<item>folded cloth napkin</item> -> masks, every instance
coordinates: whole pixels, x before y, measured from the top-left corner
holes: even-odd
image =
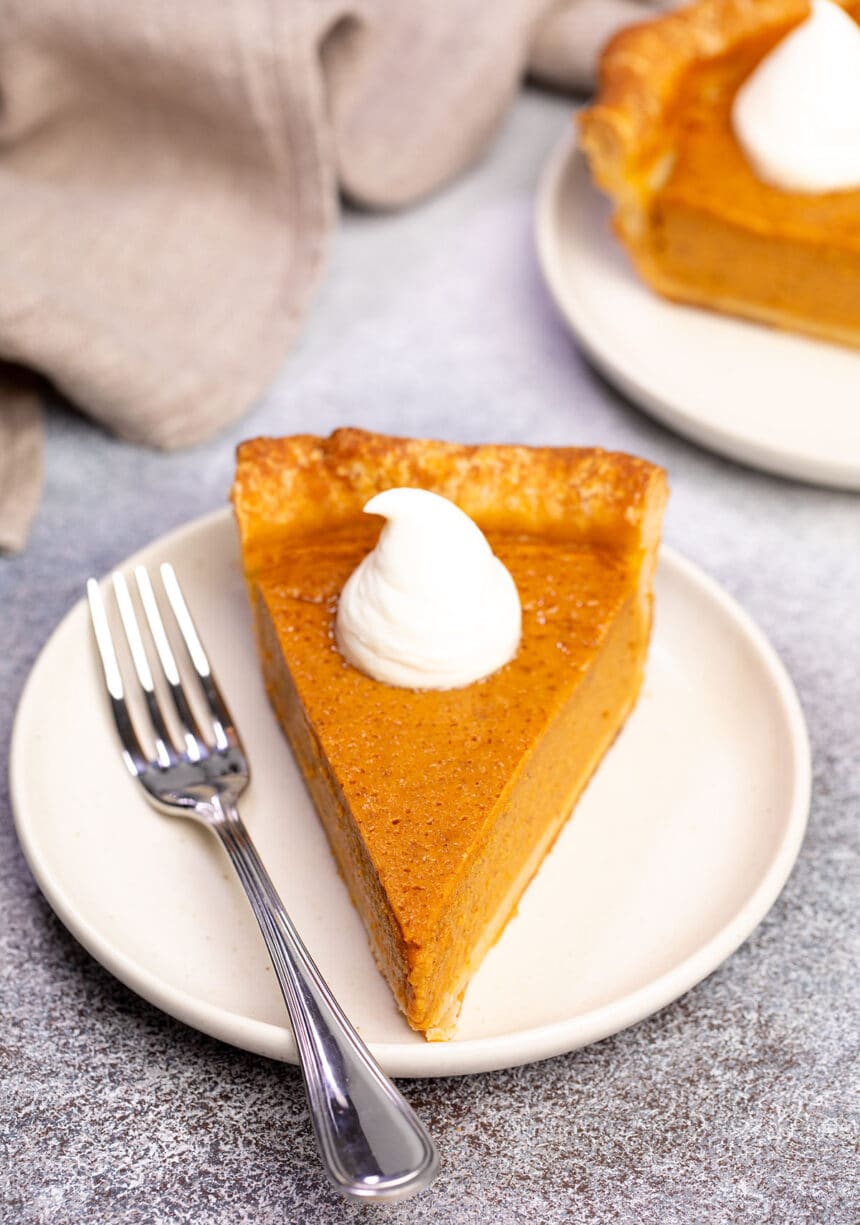
[[[307,309],[337,214],[338,190],[367,208],[404,205],[443,184],[473,161],[491,137],[527,70],[557,87],[588,85],[597,47],[612,29],[665,0],[477,0],[289,0],[216,0],[190,5],[161,0],[129,5],[106,0],[0,0],[0,360],[0,534],[0,549],[21,548],[39,497],[41,429],[35,371],[91,416],[125,438],[167,448],[193,443],[242,413],[270,381]]]

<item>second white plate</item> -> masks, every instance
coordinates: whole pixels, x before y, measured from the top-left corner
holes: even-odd
[[[660,1009],[714,969],[751,933],[775,900],[795,860],[805,828],[809,797],[809,754],[803,718],[790,680],[763,636],[731,599],[691,564],[664,549],[656,579],[656,621],[644,691],[636,708],[510,922],[468,990],[457,1040],[431,1045],[409,1030],[377,969],[289,749],[269,707],[259,674],[232,519],[225,510],[158,540],[127,564],[173,562],[250,755],[254,780],[242,804],[245,819],[289,911],[341,1003],[391,1075],[430,1076],[477,1072],[556,1055],[604,1037]],[[152,812],[126,773],[103,692],[83,601],[60,624],[33,669],[18,710],[11,754],[12,795],[19,838],[38,883],[64,924],[103,965],[139,994],[193,1027],[251,1051],[294,1062],[295,1048],[276,983],[245,898],[214,838],[192,823]]]
[[[544,276],[561,312],[595,365],[635,402],[675,430],[716,451],[765,470],[821,484],[860,490],[860,352],[670,302],[658,296],[639,280],[609,225],[609,205],[592,184],[584,159],[567,136],[548,164],[539,189],[536,223],[539,255]]]

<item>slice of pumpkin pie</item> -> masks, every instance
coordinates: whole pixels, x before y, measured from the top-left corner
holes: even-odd
[[[642,459],[597,450],[458,445],[388,437],[345,428],[326,438],[307,436],[253,440],[240,445],[233,498],[265,681],[355,905],[365,922],[375,957],[410,1025],[433,1040],[450,1037],[467,984],[500,933],[639,694],[651,626],[652,584],[667,488],[663,471]],[[441,496],[429,501],[415,490]]]
[[[860,0],[699,0],[680,9],[620,32],[602,53],[598,97],[579,116],[580,141],[596,182],[613,201],[613,226],[643,281],[668,298],[860,348]]]

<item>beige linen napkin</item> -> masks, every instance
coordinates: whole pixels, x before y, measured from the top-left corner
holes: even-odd
[[[205,0],[191,5],[162,0],[120,5],[114,0],[0,0],[0,357],[8,364],[0,369],[0,549],[21,548],[38,499],[41,477],[41,428],[36,385],[19,370],[38,372],[87,413],[125,438],[167,448],[194,443],[242,413],[270,381],[306,312],[336,216],[338,187],[364,206],[386,208],[405,204],[440,186],[472,162],[488,142],[527,69],[559,87],[587,84],[597,47],[612,27],[641,14],[648,0],[410,0]]]

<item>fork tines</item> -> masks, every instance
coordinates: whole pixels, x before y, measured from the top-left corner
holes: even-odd
[[[142,565],[134,568],[135,585],[145,617],[143,634],[125,576],[116,570],[111,579],[125,639],[149,724],[148,730],[155,747],[154,761],[143,749],[132,716],[122,672],[99,582],[91,578],[86,585],[92,623],[112,710],[123,747],[126,763],[133,774],[139,774],[144,766],[154,764],[166,769],[180,759],[198,763],[213,749],[224,750],[239,745],[235,727],[213,675],[208,659],[171,564],[160,564],[161,583],[177,631],[183,643],[187,660],[197,680],[200,717],[195,714],[179,669],[148,572]],[[154,666],[172,707],[168,714],[163,706],[153,674]],[[148,629],[149,653],[143,642]],[[178,735],[171,734],[170,723],[178,730]]]

